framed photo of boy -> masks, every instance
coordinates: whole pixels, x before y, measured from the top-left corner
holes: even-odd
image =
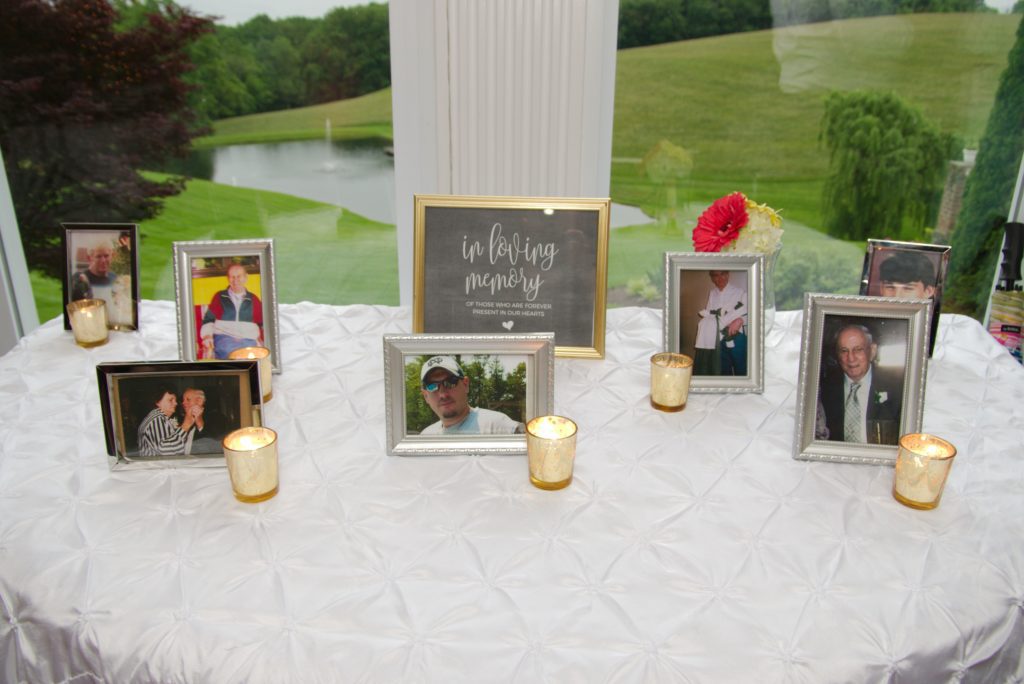
[[[181,358],[186,361],[227,359],[232,351],[247,347],[259,346],[269,348],[273,371],[280,374],[282,366],[277,324],[278,318],[274,265],[273,239],[174,242],[174,269],[178,315],[178,339]]]
[[[794,459],[894,465],[900,436],[918,431],[921,425],[927,363],[928,323],[931,304],[930,299],[914,300],[862,296],[813,294],[807,293],[805,299],[794,449]]]
[[[138,330],[139,273],[138,262],[138,229],[136,224],[120,224],[62,223],[62,244],[66,267],[62,283],[64,304],[83,299],[101,299],[105,301],[109,330]],[[70,330],[70,321],[65,307],[63,315],[64,329]]]
[[[415,200],[414,229],[413,332],[440,334],[496,334],[554,332],[558,356],[604,358],[607,263],[610,199],[445,196],[415,195]]]
[[[188,466],[213,467],[224,465],[221,442],[226,435],[237,428],[260,425],[262,408],[258,376],[260,364],[255,359],[207,362],[101,363],[96,367],[106,442],[111,468],[115,470]]]
[[[487,454],[520,454],[526,451],[525,425],[531,418],[549,414],[553,403],[554,338],[550,332],[521,335],[384,335],[385,390],[388,454],[393,455]]]
[[[749,254],[694,252],[665,252],[665,299],[663,319],[665,350],[685,354],[695,360],[690,392],[763,392],[763,288],[765,255]]]
[[[943,291],[951,249],[949,246],[874,239],[869,238],[865,256],[860,291],[861,295],[878,296],[911,299],[931,299],[933,303],[930,325],[928,355],[932,356],[938,325]]]

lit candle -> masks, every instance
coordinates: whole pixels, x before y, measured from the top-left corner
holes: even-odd
[[[956,450],[954,446],[945,440],[931,435],[914,433],[906,435],[900,438],[894,477],[893,496],[900,502],[913,508],[922,509],[932,509],[938,505]]]
[[[668,412],[674,412],[684,410],[687,401],[693,366],[693,360],[688,356],[681,354],[664,352],[653,355],[650,360],[651,366],[651,386],[650,401],[652,406],[657,409]]]
[[[108,341],[108,330],[106,304],[102,299],[84,299],[72,302],[67,305],[67,310],[75,342],[81,347],[92,347],[104,344]]]
[[[555,490],[568,486],[572,479],[574,461],[577,426],[572,420],[559,416],[542,416],[529,421],[526,427],[530,482],[540,489]]]
[[[270,354],[270,350],[264,347],[245,347],[232,351],[229,355],[229,359],[259,359],[259,367],[261,390],[264,402],[269,401],[272,397],[272,368]]]
[[[277,435],[275,431],[264,427],[248,427],[233,431],[224,438],[222,444],[233,492],[237,499],[246,503],[256,503],[273,497],[278,491],[278,466]]]

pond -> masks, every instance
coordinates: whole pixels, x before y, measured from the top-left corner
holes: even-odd
[[[176,171],[223,184],[283,193],[340,206],[376,221],[392,224],[396,222],[394,207],[395,188],[393,159],[388,153],[388,143],[381,141],[331,141],[320,140],[234,145],[195,151],[187,167]],[[650,223],[651,219],[635,207],[612,204],[611,227]]]

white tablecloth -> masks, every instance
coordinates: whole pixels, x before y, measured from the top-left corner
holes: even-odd
[[[141,304],[141,332],[116,334],[106,347],[82,349],[52,320],[0,360],[0,677],[6,681],[143,682],[868,682],[1021,681],[1024,640],[1024,371],[973,320],[944,314],[928,377],[923,428],[952,440],[959,450],[942,503],[932,512],[913,511],[892,500],[892,468],[792,460],[801,314],[781,312],[766,344],[764,394],[694,395],[682,414],[661,414],[648,408],[648,358],[661,341],[661,312],[636,308],[610,310],[605,360],[556,360],[555,410],[580,423],[576,477],[569,489],[547,493],[529,485],[525,457],[386,457],[381,334],[410,330],[409,309],[365,306],[282,305],[280,326],[284,373],[274,378],[274,399],[266,406],[266,422],[281,435],[281,490],[277,497],[257,506],[235,501],[224,469],[109,472],[105,453],[94,367],[97,362],[175,358],[174,307],[167,301]]]

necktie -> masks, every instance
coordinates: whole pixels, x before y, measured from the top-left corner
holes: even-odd
[[[861,442],[860,431],[863,422],[862,417],[862,411],[858,396],[858,391],[860,387],[860,383],[852,383],[849,395],[846,400],[844,414],[844,442]]]

